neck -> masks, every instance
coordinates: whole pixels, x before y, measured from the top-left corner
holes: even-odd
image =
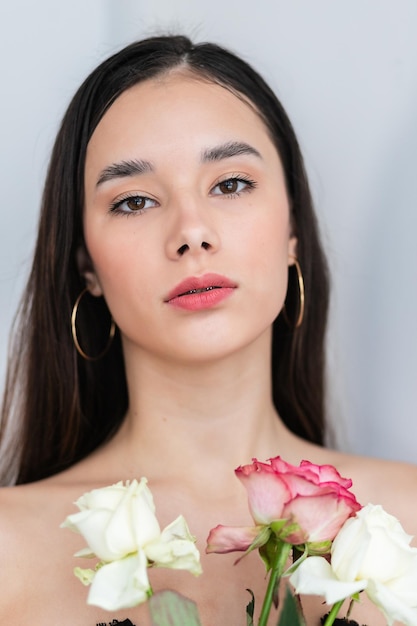
[[[156,459],[163,459],[163,472],[168,468],[179,475],[188,472],[191,465],[195,469],[196,477],[200,466],[206,478],[212,471],[221,473],[248,462],[255,456],[264,459],[279,453],[276,442],[289,435],[277,415],[271,399],[270,350],[270,336],[266,334],[245,349],[212,362],[175,363],[129,348],[125,350],[129,397],[129,410],[122,427],[112,442],[119,445],[128,464],[134,464],[138,461],[157,470]]]

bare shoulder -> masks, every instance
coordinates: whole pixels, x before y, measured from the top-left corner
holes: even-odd
[[[5,571],[11,572],[19,568],[19,563],[28,560],[30,554],[35,562],[42,554],[47,554],[54,541],[59,542],[59,533],[60,525],[67,515],[73,511],[71,496],[67,499],[62,487],[58,487],[52,482],[42,481],[38,483],[0,488],[0,551],[2,563],[8,562],[10,568],[0,568],[0,578]]]
[[[17,532],[23,530],[27,524],[36,526],[43,517],[58,518],[64,511],[68,510],[65,514],[70,513],[72,508],[72,496],[75,490],[70,487],[50,479],[42,481],[10,487],[0,488],[0,528],[9,527]],[[82,494],[78,491],[78,495]]]
[[[13,552],[14,556],[27,547],[22,541],[22,537],[36,538],[36,543],[32,542],[31,551],[35,545],[41,545],[40,550],[55,537],[54,531],[57,531],[59,537],[60,526],[66,517],[77,510],[74,503],[83,493],[93,487],[87,483],[82,483],[75,480],[64,479],[59,474],[50,478],[36,482],[17,486],[0,488],[0,550],[4,551]],[[52,529],[52,534],[46,532],[45,528]]]
[[[23,485],[11,487],[5,487],[0,489],[0,545],[2,553],[2,558],[10,552],[16,555],[22,547],[20,539],[23,533],[30,528],[35,532],[39,518],[39,510],[45,506],[48,507],[48,500],[44,502],[41,496],[42,490],[35,484],[31,485]]]
[[[33,616],[37,616],[36,623],[50,624],[55,623],[56,615],[65,615],[64,623],[81,623],[73,613],[77,610],[84,610],[85,599],[83,595],[84,588],[78,589],[77,581],[73,575],[73,554],[83,546],[78,535],[60,527],[67,516],[76,510],[73,503],[85,490],[82,486],[74,484],[65,484],[59,479],[55,478],[33,483],[0,489],[0,558],[2,566],[0,570],[0,587],[2,591],[0,598],[0,623],[33,624]],[[76,604],[77,608],[71,608],[74,598],[79,598]],[[97,623],[91,620],[83,623]]]
[[[44,521],[47,513],[40,514],[44,505],[49,508],[48,503],[40,497],[42,491],[34,485],[0,488],[0,557],[2,564],[0,571],[0,585],[3,591],[0,603],[0,615],[2,619],[7,619],[14,615],[15,607],[21,604],[21,595],[23,590],[31,589],[30,579],[34,572],[38,572],[44,557],[47,544],[41,527],[45,528]]]

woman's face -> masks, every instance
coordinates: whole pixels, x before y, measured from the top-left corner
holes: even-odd
[[[122,335],[125,350],[140,350],[168,359],[199,362],[227,355],[270,335],[271,325],[282,307],[286,292],[288,267],[296,250],[296,240],[291,235],[289,208],[281,162],[263,122],[250,106],[221,86],[202,81],[183,73],[173,73],[164,77],[143,82],[123,93],[105,114],[95,130],[89,143],[86,156],[84,226],[88,262],[80,264],[93,295],[103,294]]]

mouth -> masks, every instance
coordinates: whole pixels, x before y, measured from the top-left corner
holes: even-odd
[[[204,287],[206,288],[191,289],[183,293],[179,294],[178,298],[179,297],[186,295],[201,293],[213,290],[214,289],[218,289],[222,288],[221,286],[217,285],[213,285],[212,286]]]
[[[169,304],[182,308],[192,309],[203,308],[208,308],[230,295],[237,286],[234,282],[224,276],[210,273],[199,277],[190,277],[180,282],[167,296],[164,301]]]

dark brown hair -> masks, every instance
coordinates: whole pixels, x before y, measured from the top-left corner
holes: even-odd
[[[218,83],[251,103],[263,119],[282,160],[298,244],[298,257],[305,283],[305,312],[302,326],[294,331],[280,315],[274,323],[272,367],[274,403],[285,424],[295,433],[313,442],[323,443],[324,419],[324,339],[328,298],[327,270],[321,247],[307,179],[297,139],[283,107],[263,79],[244,61],[227,50],[211,43],[194,44],[184,36],[164,36],[146,39],[130,45],[106,60],[92,72],[76,93],[64,117],[53,149],[43,197],[38,236],[32,268],[15,327],[5,393],[2,422],[3,462],[3,482],[30,482],[53,474],[73,464],[93,450],[117,430],[127,409],[128,399],[121,343],[118,332],[108,353],[98,362],[86,362],[76,352],[72,341],[69,321],[74,302],[85,285],[77,267],[76,252],[83,240],[82,218],[85,156],[89,139],[103,115],[119,95],[137,83],[180,67],[206,80]],[[85,350],[93,355],[100,352],[108,326],[108,316],[96,310],[96,298],[87,298],[78,325]],[[290,286],[296,283],[290,274]]]

